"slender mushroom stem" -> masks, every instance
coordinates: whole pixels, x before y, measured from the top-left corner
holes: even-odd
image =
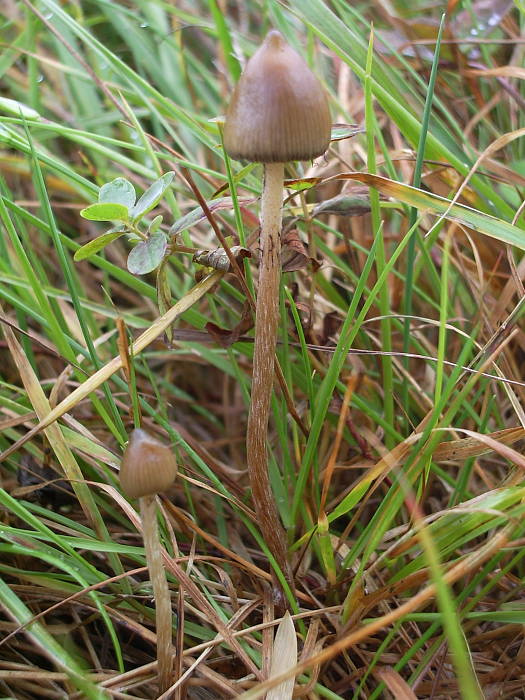
[[[329,144],[331,131],[330,114],[326,95],[321,85],[300,55],[287,44],[280,32],[272,30],[248,62],[233,93],[227,112],[224,127],[224,148],[230,157],[263,163],[265,168],[261,218],[259,285],[256,307],[255,337],[251,404],[247,433],[247,457],[254,504],[261,531],[272,554],[293,590],[293,580],[287,558],[287,542],[269,480],[266,446],[273,379],[277,328],[279,317],[280,241],[284,176],[284,163],[297,160],[309,160],[325,152]]]
[[[261,205],[261,218],[259,282],[256,306],[255,335],[251,403],[247,429],[247,458],[254,505],[263,536],[279,566],[290,583],[292,578],[287,558],[287,546],[285,532],[280,520],[269,478],[267,447],[266,448],[271,397],[273,385],[275,353],[279,315],[280,260],[284,167],[284,163],[267,163],[265,167],[264,183]]]
[[[171,686],[172,664],[172,655],[171,651],[172,639],[172,611],[170,594],[163,564],[156,511],[156,495],[147,495],[139,498],[146,558],[153,590],[155,606],[157,645],[158,675],[159,693],[164,693]]]

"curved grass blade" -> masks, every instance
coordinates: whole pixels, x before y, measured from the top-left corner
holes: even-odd
[[[390,179],[382,176],[365,173],[343,173],[327,179],[356,180],[373,187],[386,196],[416,208],[422,213],[428,212],[430,214],[448,219],[509,245],[525,250],[525,231],[503,220],[462,204],[454,204],[448,199]]]

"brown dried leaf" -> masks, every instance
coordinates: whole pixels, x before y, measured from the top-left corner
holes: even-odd
[[[417,700],[417,697],[414,692],[402,678],[397,671],[391,668],[383,668],[376,671],[375,675],[379,677],[381,681],[385,684],[396,700]]]
[[[521,427],[510,428],[502,430],[483,436],[483,441],[478,436],[449,441],[438,445],[433,454],[434,461],[448,460],[461,461],[473,457],[477,457],[495,450],[496,449],[487,442],[487,437],[502,445],[509,445],[525,438],[525,429]]]
[[[301,240],[297,229],[291,229],[284,234],[282,241],[283,248],[281,256],[282,272],[288,272],[303,269],[307,266],[310,259],[306,248]]]
[[[342,319],[338,311],[326,313],[323,319],[323,327],[321,336],[319,340],[319,345],[327,345],[330,341],[330,345],[334,345],[330,339],[336,336],[337,332],[342,324]]]
[[[213,250],[206,250],[202,249],[195,252],[193,256],[193,261],[197,263],[220,271],[227,272],[231,270],[231,265],[229,256],[224,248],[217,248]],[[240,246],[231,246],[230,251],[237,262],[241,262],[244,258],[251,257],[251,253],[247,248]]]
[[[224,329],[220,327],[212,322],[208,322],[205,327],[210,336],[220,345],[225,348],[229,347],[233,344],[238,341],[241,336],[253,327],[253,317],[251,311],[250,305],[246,302],[243,307],[240,320],[236,326],[230,330]]]

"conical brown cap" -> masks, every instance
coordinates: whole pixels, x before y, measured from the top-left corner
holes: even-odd
[[[267,163],[311,159],[324,153],[328,147],[331,133],[331,122],[326,95],[320,83],[304,61],[284,40],[281,34],[274,30],[269,33],[261,46],[248,62],[234,91],[226,116],[224,130],[224,147],[231,158]]]
[[[162,492],[166,490],[174,481],[177,471],[177,465],[175,456],[169,447],[150,435],[144,429],[134,429],[130,435],[128,444],[122,459],[120,471],[120,484],[125,495],[129,498],[137,498]]]

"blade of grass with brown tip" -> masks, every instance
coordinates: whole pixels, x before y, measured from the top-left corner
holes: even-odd
[[[363,173],[343,173],[326,179],[324,182],[335,180],[357,180],[375,188],[384,195],[392,198],[416,208],[422,213],[426,212],[432,215],[446,218],[509,245],[515,246],[521,250],[525,250],[525,231],[503,220],[462,204],[454,204],[448,199],[390,179],[385,177]]]

